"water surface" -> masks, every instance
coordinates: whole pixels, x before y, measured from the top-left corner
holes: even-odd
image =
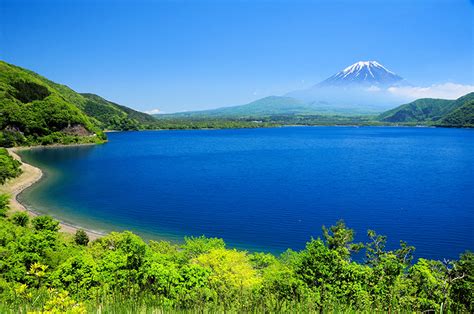
[[[321,236],[321,225],[330,225],[343,218],[357,233],[357,240],[366,241],[366,230],[373,229],[388,236],[391,248],[403,239],[417,248],[416,257],[441,258],[455,258],[466,249],[474,250],[474,130],[454,129],[368,127],[287,127],[266,129],[124,132],[108,134],[110,141],[106,145],[40,149],[22,152],[23,159],[45,169],[45,179],[22,194],[19,198],[34,210],[50,214],[65,221],[99,230],[132,230],[148,238],[163,238],[180,241],[184,235],[202,235],[221,237],[232,246],[254,250],[280,252],[288,248],[301,249],[310,238]]]

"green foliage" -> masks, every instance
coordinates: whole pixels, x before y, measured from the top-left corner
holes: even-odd
[[[81,108],[87,115],[96,119],[100,124],[101,128],[111,130],[132,130],[147,129],[151,128],[155,125],[156,121],[152,116],[106,100],[96,95],[83,93],[85,94],[80,94],[87,100]]]
[[[35,100],[42,100],[50,95],[49,89],[45,87],[36,83],[23,80],[19,80],[10,84],[16,89],[16,91],[13,96],[23,103],[27,103],[31,102]]]
[[[454,127],[474,127],[474,99],[465,102],[462,106],[451,112],[440,120],[440,125],[444,125]]]
[[[0,185],[4,184],[8,179],[18,177],[22,172],[21,167],[20,169],[21,164],[19,161],[14,159],[8,152],[5,148],[0,148]]]
[[[468,251],[461,255],[460,261],[454,262],[451,276],[452,284],[452,289],[450,293],[453,299],[453,304],[459,312],[464,311],[472,313],[474,312],[474,253]]]
[[[186,310],[204,312],[392,312],[434,311],[473,312],[474,254],[467,252],[457,261],[442,262],[420,259],[412,266],[407,257],[413,250],[403,242],[399,249],[387,251],[385,247],[386,238],[369,230],[369,243],[365,244],[367,260],[365,264],[352,261],[353,233],[341,220],[334,226],[322,229],[325,240],[312,239],[300,253],[289,250],[278,257],[267,253],[250,253],[227,248],[221,239],[200,237],[188,238],[180,245],[164,241],[152,241],[148,244],[131,232],[113,233],[98,239],[87,245],[77,245],[76,237],[65,237],[58,233],[58,223],[49,217],[41,216],[33,219],[31,226],[16,223],[13,215],[11,219],[0,218],[0,311],[8,313],[19,312],[64,313],[107,312],[162,312]]]
[[[380,121],[391,122],[415,122],[436,121],[452,109],[453,100],[422,98],[424,99],[419,99],[407,104],[405,104],[383,113],[379,116]]]
[[[185,237],[184,244],[182,248],[185,254],[189,258],[193,258],[198,256],[204,253],[207,253],[214,249],[221,249],[225,248],[225,244],[223,240],[218,238],[207,238],[203,236],[198,237]]]
[[[9,208],[9,205],[10,199],[9,195],[5,194],[1,194],[0,197],[0,217],[6,217],[6,214]]]
[[[385,122],[400,123],[404,124],[408,123],[423,124],[450,127],[474,127],[474,93],[469,93],[455,100],[433,99],[419,99],[413,102],[406,104],[385,112],[378,116],[378,120]]]
[[[361,243],[352,243],[354,236],[354,232],[352,229],[348,229],[343,221],[339,220],[335,226],[331,226],[329,229],[324,226],[322,227],[323,233],[324,238],[329,249],[337,251],[345,258],[349,258],[351,253],[353,252],[357,253],[365,246]]]
[[[89,238],[87,234],[84,230],[80,229],[76,231],[74,238],[74,240],[76,244],[86,246],[89,242]]]
[[[11,217],[11,221],[15,224],[22,227],[26,227],[28,225],[29,221],[29,216],[27,213],[23,212],[15,212]]]
[[[81,106],[86,100],[68,88],[54,83],[30,71],[0,61],[0,146],[7,147],[19,145],[50,144],[56,143],[67,144],[71,142],[100,142],[104,140],[104,135],[95,123],[81,111]],[[80,128],[84,131],[71,134],[70,130]]]
[[[39,217],[35,217],[32,221],[32,225],[35,231],[50,231],[55,232],[59,231],[59,222],[48,216],[37,216]]]

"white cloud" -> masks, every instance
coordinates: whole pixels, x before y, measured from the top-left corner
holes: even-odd
[[[379,87],[373,85],[371,86],[368,88],[367,87],[367,91],[372,92],[377,92],[381,90]]]
[[[436,84],[426,87],[405,86],[403,87],[392,87],[388,88],[389,92],[394,95],[413,99],[424,98],[433,98],[454,99],[458,98],[466,94],[474,91],[474,85],[465,85],[453,83],[445,83],[443,84]]]
[[[152,110],[145,111],[145,113],[150,114],[156,114],[163,113],[160,109],[156,108],[154,109],[150,109]]]

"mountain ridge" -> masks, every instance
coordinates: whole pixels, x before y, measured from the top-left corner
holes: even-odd
[[[440,126],[470,126],[474,125],[474,117],[469,115],[474,107],[474,91],[454,100],[424,98],[396,107],[381,114],[377,117],[381,122],[398,123],[428,123]]]

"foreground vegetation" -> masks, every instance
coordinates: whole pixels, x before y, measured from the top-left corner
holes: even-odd
[[[448,311],[472,313],[474,309],[474,253],[464,253],[458,261],[439,261],[420,259],[412,265],[413,248],[402,242],[398,250],[385,249],[386,238],[369,230],[367,244],[353,243],[354,232],[341,221],[331,228],[323,228],[323,239],[311,239],[304,250],[297,252],[289,250],[278,257],[264,253],[250,253],[227,248],[223,240],[215,238],[185,238],[184,243],[179,245],[164,241],[151,241],[147,244],[139,237],[130,232],[112,233],[90,243],[85,232],[79,231],[73,236],[60,233],[58,222],[47,216],[40,216],[30,220],[27,214],[18,211],[0,219],[0,313],[35,312],[47,313],[124,312],[137,313],[155,310],[303,312],[338,311]],[[365,260],[357,262],[352,259],[354,253],[365,249]]]
[[[18,176],[22,173],[22,171],[20,167],[21,165],[20,161],[15,160],[8,152],[5,148],[0,148],[0,185],[4,184],[8,179],[14,178]]]

